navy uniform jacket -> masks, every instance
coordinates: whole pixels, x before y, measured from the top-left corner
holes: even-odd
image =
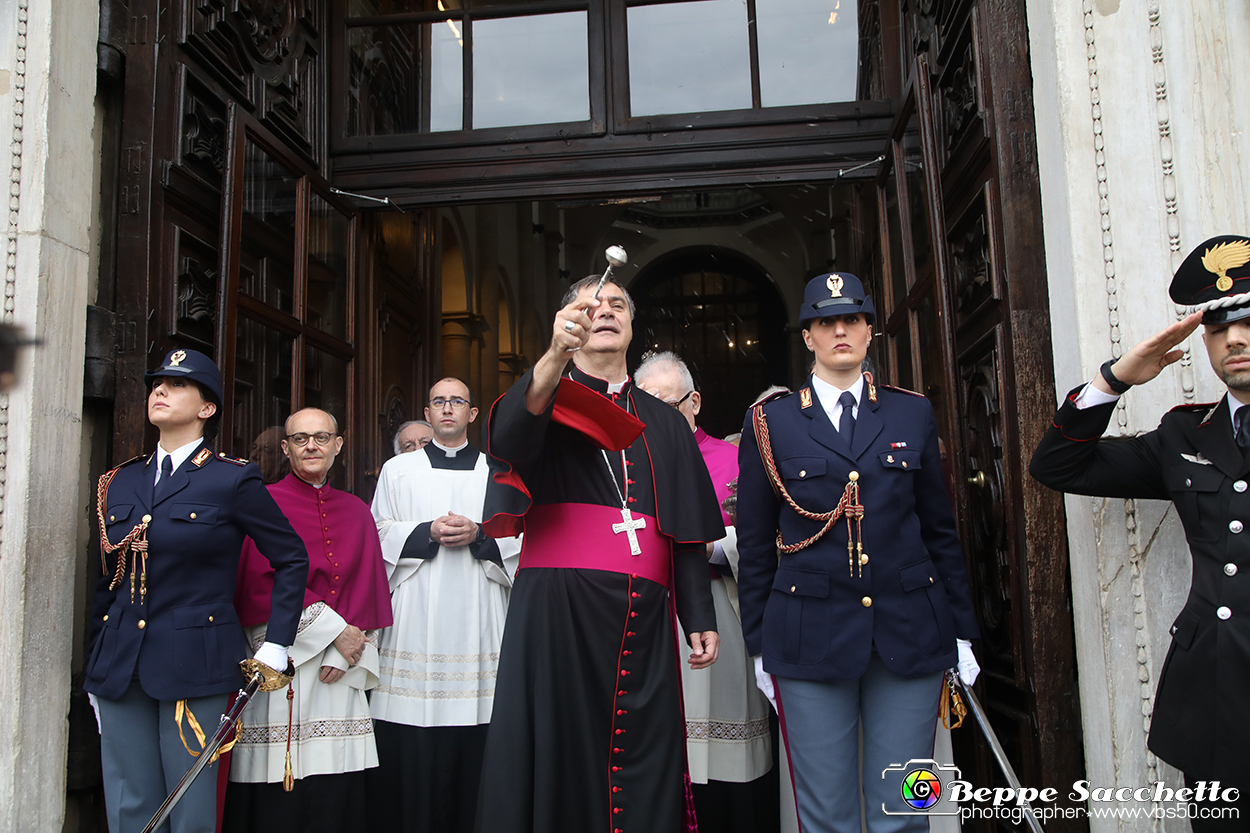
[[[275,568],[268,641],[290,646],[294,641],[304,601],[308,564],[306,548],[266,489],[257,465],[215,454],[206,442],[172,474],[172,489],[153,507],[156,455],[122,465],[109,486],[104,514],[109,541],[117,543],[149,514],[146,600],[140,600],[141,566],[131,601],[131,564],[116,591],[108,588],[119,552],[106,558],[108,573],[97,582],[91,623],[92,645],[83,688],[107,700],[123,697],[137,671],[143,690],[154,699],[170,701],[232,692],[242,685],[239,662],[251,655],[233,605],[240,550],[245,536],[250,536]]]
[[[775,538],[779,527],[788,545],[817,533],[822,524],[801,517],[773,492],[762,463],[749,412],[740,441],[738,503],[739,595],[746,646],[751,655],[763,654],[767,672],[795,679],[842,681],[857,678],[866,671],[874,647],[888,669],[904,677],[919,676],[953,667],[957,660],[956,638],[976,639],[978,631],[961,547],[940,460],[935,418],[929,402],[923,396],[878,386],[876,403],[871,402],[865,381],[851,448],[844,443],[811,387],[767,402],[764,406],[776,467],[793,499],[807,511],[826,512],[838,505],[852,471],[859,472],[860,501],[865,508],[861,536],[867,561],[849,574],[846,519],[841,519],[819,541],[795,553],[778,554]],[[810,405],[802,405],[810,390]]]
[[[1165,415],[1156,430],[1131,438],[1101,439],[1116,406],[1112,403],[1078,410],[1073,402],[1081,387],[1070,392],[1035,453],[1029,471],[1042,484],[1068,493],[1123,498],[1171,500],[1183,525],[1192,558],[1192,581],[1188,598],[1171,628],[1172,643],[1160,674],[1147,746],[1160,758],[1195,779],[1222,778],[1244,788],[1244,754],[1250,747],[1250,726],[1244,716],[1250,697],[1250,488],[1250,460],[1236,444],[1227,403],[1182,406]]]

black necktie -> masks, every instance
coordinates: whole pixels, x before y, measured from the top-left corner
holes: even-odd
[[[165,495],[168,491],[172,478],[173,469],[172,464],[172,458],[169,454],[162,459],[160,479],[157,482],[154,494],[154,502],[159,502]]]
[[[839,403],[842,407],[839,424],[839,433],[846,443],[851,446],[855,422],[854,409],[856,402],[855,397],[849,391],[842,393],[839,399]]]
[[[1236,416],[1237,426],[1236,435],[1236,442],[1243,452],[1250,450],[1250,407],[1243,406],[1238,409]]]

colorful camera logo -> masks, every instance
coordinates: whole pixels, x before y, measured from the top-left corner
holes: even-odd
[[[901,796],[906,804],[916,810],[928,810],[938,803],[943,792],[941,780],[934,772],[924,768],[918,768],[907,773],[903,778],[900,789]]]
[[[961,777],[959,769],[952,765],[941,764],[931,759],[912,759],[903,764],[893,764],[885,768],[882,774],[888,794],[891,788],[896,789],[899,800],[882,805],[882,812],[888,815],[953,815],[959,812],[958,804],[951,800],[949,785]]]

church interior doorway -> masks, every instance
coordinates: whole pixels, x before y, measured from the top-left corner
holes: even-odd
[[[848,178],[830,183],[657,193],[643,197],[607,197],[577,201],[533,201],[441,208],[436,261],[442,265],[442,373],[466,378],[482,403],[490,403],[542,355],[550,338],[550,321],[566,288],[580,277],[604,271],[606,246],[624,246],[630,262],[614,271],[614,278],[630,291],[638,307],[628,366],[636,368],[647,351],[673,350],[689,364],[704,401],[699,423],[715,437],[738,432],[748,405],[769,385],[795,386],[808,372],[795,313],[807,279],[831,269],[856,271],[864,218],[859,216],[864,189],[874,189],[870,178]]]

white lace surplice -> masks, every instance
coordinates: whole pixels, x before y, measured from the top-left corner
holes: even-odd
[[[432,467],[426,453],[413,452],[390,459],[382,471],[373,504],[392,592],[393,626],[382,630],[379,649],[381,682],[371,697],[372,715],[379,720],[415,726],[471,726],[490,722],[500,647],[515,561],[520,548],[516,538],[497,541],[507,570],[490,561],[475,559],[467,547],[439,547],[436,557],[425,559],[400,558],[405,541],[415,528],[453,511],[480,523],[488,475],[486,455],[479,455],[474,470],[462,471]]]
[[[378,684],[377,630],[369,632],[361,661],[351,667],[333,644],[346,625],[344,618],[320,600],[304,609],[294,645],[290,649],[290,657],[296,667],[290,751],[294,778],[355,771],[374,767],[378,764],[371,717],[365,691]],[[288,732],[287,688],[269,693],[257,693],[243,713],[239,735],[231,757],[230,781],[250,783],[275,783],[283,781]],[[323,664],[346,671],[343,677],[331,685],[320,681],[319,676]],[[265,624],[246,630],[253,652],[264,640]]]

